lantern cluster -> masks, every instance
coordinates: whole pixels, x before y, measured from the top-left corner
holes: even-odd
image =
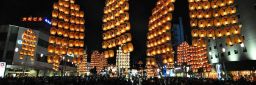
[[[207,50],[206,47],[190,46],[189,47],[188,43],[184,42],[178,46],[177,53],[177,61],[178,65],[189,65],[192,69],[193,72],[198,72],[199,67],[200,68],[203,68],[204,71],[209,71],[207,72],[211,71],[211,66],[208,62]]]
[[[44,19],[41,17],[22,17],[21,21],[26,22],[40,22]]]
[[[91,55],[91,59],[90,66],[92,68],[96,67],[97,72],[99,68],[99,65],[100,61],[99,63],[100,58],[99,60],[100,53],[98,51],[94,51]]]
[[[84,40],[83,40],[85,35],[84,34],[85,29],[84,26],[85,21],[84,20],[84,12],[82,11],[80,11],[80,6],[76,4],[75,5],[75,0],[59,0],[58,2],[53,4],[52,18],[51,23],[52,21],[52,26],[50,30],[50,34],[49,41],[50,45],[48,47],[48,51],[50,54],[48,58],[49,63],[52,63],[53,65],[53,69],[58,69],[58,67],[59,63],[63,56],[64,55],[68,54],[72,54],[76,56],[72,59],[72,62],[75,64],[80,64],[83,59],[84,49]],[[56,61],[54,62],[49,62],[51,61]]]
[[[158,66],[157,65],[155,58],[147,58],[146,61],[146,69],[147,77],[154,77],[155,71],[156,69],[154,68]]]
[[[35,49],[37,40],[37,36],[36,36],[35,32],[32,31],[34,30],[29,29],[25,31],[22,36],[22,45],[20,53],[19,51],[20,56],[19,54],[19,59],[22,59],[20,60],[24,59],[25,55],[26,56],[30,57],[30,60],[33,61],[35,57],[34,58],[35,53]]]
[[[131,43],[132,37],[130,33],[126,33],[131,30],[130,29],[129,15],[128,11],[129,9],[129,5],[128,0],[106,0],[106,4],[104,8],[103,24],[102,28],[104,31],[103,35],[103,39],[102,48],[105,49],[110,49],[118,46],[125,45],[123,46],[122,46],[122,50],[127,53],[130,52],[132,52],[134,48],[133,49],[133,44]],[[106,58],[110,57],[114,57],[114,51],[112,50],[107,50],[103,53]]]
[[[180,65],[185,64],[190,61],[190,57],[191,55],[189,53],[189,49],[190,47],[188,43],[186,42],[182,42],[177,48],[177,64]]]
[[[153,66],[157,66],[157,64],[155,58],[147,58],[146,61],[146,65]]]
[[[103,53],[99,53],[99,51],[94,51],[91,56],[91,60],[90,67],[92,68],[96,67],[97,72],[101,72],[99,71],[104,69],[103,68],[107,66],[107,60],[108,59],[104,58],[104,54]]]
[[[200,68],[203,68],[204,72],[207,72],[205,71],[210,72],[211,70],[211,66],[208,61],[207,52],[207,51],[206,47],[198,47],[192,46],[189,50],[189,54],[191,55],[190,57],[190,61],[186,64],[190,65],[193,72],[198,72],[199,67]]]
[[[77,72],[79,72],[81,74],[85,75],[86,73],[87,71],[88,73],[87,64],[87,56],[86,52],[83,56],[83,58],[81,62],[81,63],[78,64],[77,68]]]
[[[190,17],[191,19],[190,24],[192,28],[192,37],[194,38],[193,43],[194,46],[201,45],[197,43],[199,42],[204,42],[203,40],[199,40],[197,39],[208,38],[219,38],[226,37],[226,43],[229,45],[233,45],[231,44],[236,42],[234,41],[240,41],[235,43],[242,43],[243,41],[242,37],[240,34],[241,27],[239,24],[238,18],[236,15],[237,10],[234,3],[234,0],[188,0],[189,2]],[[231,38],[235,38],[237,40],[232,40]],[[201,44],[204,45],[206,44]]]
[[[122,68],[129,69],[130,67],[130,53],[124,53],[122,49],[122,47],[118,47],[118,50],[116,52],[116,66]]]
[[[151,68],[153,67],[147,66],[146,72],[147,74],[147,78],[151,78],[155,76],[155,71],[156,73],[155,69]]]
[[[169,60],[173,62],[173,52],[171,43],[170,45],[171,35],[170,33],[171,27],[172,13],[174,9],[174,5],[172,4],[176,1],[174,0],[158,0],[156,5],[154,9],[152,10],[152,14],[149,20],[149,31],[147,35],[147,40],[148,38],[147,45],[147,56],[149,56],[162,55],[163,59],[163,63],[168,63],[168,59]]]
[[[99,64],[100,70],[104,70],[104,67],[107,67],[108,63],[108,62],[106,58],[104,58],[104,53],[103,52],[99,54],[101,55],[98,57],[100,57],[98,63],[99,61]]]
[[[169,67],[172,67],[172,66],[170,66],[171,64],[174,64],[174,55],[173,52],[168,52],[162,55],[163,61],[162,61],[164,64],[167,64]],[[170,64],[170,65],[169,65]]]

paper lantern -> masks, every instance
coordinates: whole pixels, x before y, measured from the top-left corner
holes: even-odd
[[[207,37],[210,38],[215,37],[215,31],[213,29],[209,29],[208,31],[207,29]]]
[[[57,28],[57,33],[60,37],[63,33],[64,31],[64,29],[59,28],[58,30]]]
[[[221,21],[218,17],[216,20],[215,18],[213,22],[216,27],[218,27],[222,25]]]
[[[84,52],[83,48],[79,48],[78,51],[78,55],[83,55],[84,53]]]
[[[73,51],[74,55],[78,55],[79,53],[79,49],[78,48],[74,48]]]
[[[69,47],[73,47],[74,45],[74,40],[69,40],[68,45]]]
[[[212,12],[210,11],[205,11],[204,18],[210,18],[212,16]]]
[[[226,44],[230,46],[233,45],[233,39],[231,37],[227,37],[226,40]]]
[[[79,40],[74,40],[74,43],[75,47],[79,47],[80,45]]]
[[[190,23],[191,26],[193,27],[197,26],[197,20],[191,20]]]
[[[53,5],[53,9],[56,10],[58,10],[59,6],[58,3],[54,3]]]
[[[80,32],[84,32],[85,30],[84,26],[79,26],[79,28]]]
[[[59,13],[57,10],[53,10],[52,13],[52,17],[57,18]]]
[[[151,65],[155,66],[156,64],[156,62],[155,61],[151,61]]]
[[[67,54],[73,54],[73,48],[68,48]]]
[[[70,3],[74,4],[75,2],[75,0],[70,0]]]
[[[125,53],[128,53],[129,49],[128,51],[128,46],[127,45],[123,45],[122,47],[122,51]]]
[[[193,47],[194,46],[198,46],[198,40],[197,39],[193,39],[192,42]]]
[[[109,53],[109,57],[114,57],[114,51],[113,50],[109,50],[108,53]]]
[[[79,11],[80,10],[80,6],[78,5],[74,5],[76,11]]]
[[[242,44],[240,43],[244,42],[244,37],[240,35],[236,35],[235,37],[234,35],[234,43],[238,44]]]
[[[65,47],[61,47],[60,50],[60,54],[64,55],[65,53],[66,55],[66,48]]]
[[[226,1],[228,5],[235,3],[234,2],[234,0],[225,0],[225,3]]]
[[[193,29],[191,32],[192,36],[194,37],[198,37],[199,33],[197,29]]]
[[[104,51],[104,56],[105,58],[109,58],[109,51]]]
[[[217,10],[213,10],[213,16],[215,17],[219,17],[220,15]]]
[[[58,16],[58,19],[63,20],[65,15],[65,14],[60,12]],[[62,9],[63,9],[63,8],[62,7]]]
[[[229,28],[225,28],[224,30],[223,28],[225,35],[226,36],[230,36],[231,34],[231,32]]]
[[[24,59],[24,55],[20,55],[19,58],[20,60]]]
[[[69,23],[65,23],[67,22],[63,23],[64,29],[67,29],[65,30],[69,29]],[[68,21],[68,20],[67,19],[67,21]]]
[[[74,64],[77,64],[77,58],[73,58],[72,61]]]
[[[228,7],[231,9],[228,10],[230,14],[235,14],[236,12],[236,7]]]
[[[64,30],[63,33],[63,37],[69,37],[69,31],[68,30]]]
[[[80,33],[79,32],[75,32],[74,35],[75,39],[80,39]],[[82,32],[82,34],[83,34],[83,33]]]
[[[129,43],[127,44],[128,48],[128,52],[131,52],[135,49],[134,48],[132,43]]]
[[[55,37],[55,42],[57,45],[61,45],[61,38],[59,37]]]
[[[191,3],[195,1],[196,0],[188,0],[189,3]]]
[[[203,28],[206,27],[207,23],[207,21],[205,20],[199,20],[198,22],[198,26],[199,28]]]
[[[48,56],[47,59],[48,64],[49,63],[53,63],[52,58],[52,56]]]
[[[198,12],[197,17],[198,19],[202,19],[204,17],[205,13],[204,11],[200,10],[198,11],[196,12]]]
[[[196,6],[195,8],[195,3],[189,3],[189,10],[195,10]]]
[[[53,53],[55,49],[54,49],[53,45],[49,45],[48,47],[48,51],[49,53]]]
[[[211,2],[211,7],[214,9],[218,7],[217,3],[214,1]]]
[[[49,39],[49,43],[55,43],[55,37],[54,36],[50,36]]]
[[[232,26],[230,29],[231,33],[235,35],[238,34],[240,34],[241,28],[238,26]]]
[[[199,43],[198,46],[201,47],[206,47],[207,45],[205,44],[207,44],[205,40],[203,39],[199,39]]]
[[[203,37],[205,37],[207,33],[206,34],[206,30],[199,30],[199,37],[205,38]]]
[[[68,44],[68,40],[66,38],[62,38],[61,41],[61,45],[63,46],[67,46]]]
[[[236,17],[231,17],[231,19],[230,19],[232,24],[236,24],[238,22],[238,18]]]
[[[206,10],[207,10],[211,7],[211,3],[208,1],[204,1],[206,2],[202,2],[203,9]]]
[[[169,57],[168,60],[169,63],[173,63],[173,57]]]
[[[84,47],[84,41],[79,41],[79,45],[80,47]]]
[[[56,46],[54,52],[56,54],[60,54],[60,47],[58,46]]]
[[[106,43],[107,45],[107,43],[103,41],[102,46],[103,49],[106,49],[107,47]]]
[[[51,22],[52,22],[51,25],[53,26],[57,26],[58,22],[58,20],[56,19],[52,19]]]
[[[202,5],[199,5],[203,3],[199,2],[198,1],[196,8],[197,10],[201,10],[203,8]]]
[[[163,63],[166,64],[168,62],[166,58],[164,60],[163,58]]]

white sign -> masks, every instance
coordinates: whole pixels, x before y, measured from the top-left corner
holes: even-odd
[[[3,79],[4,75],[6,66],[6,62],[0,62],[0,77],[2,77]]]

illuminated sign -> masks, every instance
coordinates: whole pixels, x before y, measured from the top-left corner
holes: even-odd
[[[3,79],[4,75],[6,66],[6,62],[0,62],[0,77],[2,77]]]

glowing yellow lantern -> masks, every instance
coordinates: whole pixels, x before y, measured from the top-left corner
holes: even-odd
[[[225,28],[224,30],[225,36],[230,36],[231,35],[230,30],[229,28]]]
[[[49,53],[53,53],[55,49],[53,49],[55,48],[51,45],[48,46],[48,51]]]
[[[191,32],[192,36],[194,37],[198,37],[198,33],[199,33],[197,29],[193,29]]]
[[[132,43],[129,43],[127,44],[128,48],[128,52],[131,52],[135,49],[134,48]]]
[[[209,29],[208,31],[207,29],[207,37],[211,38],[214,37],[215,37],[215,31],[213,29]]]
[[[244,37],[240,35],[236,35],[235,37],[234,35],[234,43],[239,44],[240,44],[244,41]]]
[[[190,23],[191,26],[193,27],[197,26],[197,20],[191,20]]]
[[[240,31],[242,29],[238,26],[232,26],[230,29],[230,32],[231,30],[232,34],[236,34],[234,35],[239,34],[240,34]]]
[[[205,37],[206,35],[206,30],[199,30],[199,37]]]
[[[227,37],[226,40],[227,45],[231,46],[232,44],[233,46],[233,41],[231,37]]]

